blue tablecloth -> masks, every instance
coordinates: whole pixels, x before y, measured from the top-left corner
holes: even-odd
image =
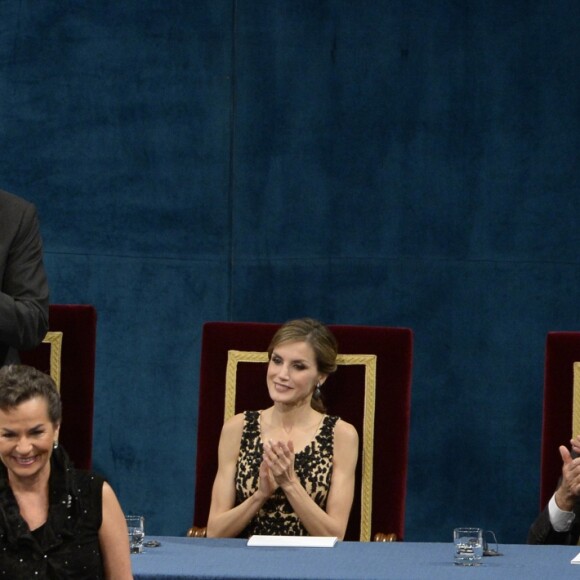
[[[281,548],[247,547],[247,540],[227,539],[201,539],[170,537],[156,537],[162,544],[157,548],[146,548],[144,553],[132,556],[134,580],[233,579],[312,579],[359,580],[386,579],[401,580],[472,579],[515,580],[580,579],[580,565],[571,565],[570,560],[580,552],[580,547],[559,546],[500,545],[501,557],[484,557],[482,565],[476,568],[464,568],[453,565],[453,543],[412,543],[408,542],[380,543],[338,542],[334,548]]]

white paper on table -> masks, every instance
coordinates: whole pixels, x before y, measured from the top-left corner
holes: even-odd
[[[579,553],[571,560],[571,564],[580,564],[580,553]]]
[[[288,547],[316,547],[329,548],[334,546],[337,541],[337,537],[305,536],[291,536],[269,535],[254,535],[249,538],[247,546]]]

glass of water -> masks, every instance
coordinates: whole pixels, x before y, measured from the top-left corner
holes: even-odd
[[[469,566],[477,566],[482,563],[483,551],[483,533],[481,528],[474,528],[464,527],[462,528],[455,528],[453,532],[455,551],[454,561],[456,565]]]
[[[145,535],[144,524],[144,516],[128,515],[126,519],[128,530],[130,549],[131,554],[138,554],[143,552],[143,540]]]

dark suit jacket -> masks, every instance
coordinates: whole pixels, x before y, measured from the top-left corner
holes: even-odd
[[[42,244],[36,210],[32,204],[18,197],[0,190],[0,365],[18,361],[18,350],[25,350],[33,348],[41,342],[48,330],[48,315],[49,291],[43,261]]]
[[[574,511],[576,517],[569,531],[567,532],[556,532],[551,524],[549,516],[549,509],[547,505],[529,529],[527,544],[548,544],[571,545],[577,545],[580,537],[580,502],[577,502]]]
[[[569,545],[577,545],[580,537],[580,500],[578,500],[574,508],[575,518],[568,532],[556,532],[551,524],[548,504],[543,510],[531,526],[528,535],[527,544],[546,544]],[[573,458],[578,457],[572,449],[571,454]],[[561,485],[562,477],[558,482],[557,487]]]
[[[572,524],[568,532],[557,532],[552,526],[550,519],[550,514],[548,510],[548,506],[545,507],[543,512],[536,518],[536,521],[532,524],[528,533],[528,544],[558,544],[572,546],[576,545],[580,536],[580,501],[574,508],[574,513],[576,514],[576,518]]]

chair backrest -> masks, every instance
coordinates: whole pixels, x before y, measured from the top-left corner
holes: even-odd
[[[556,488],[558,480],[561,475],[562,462],[558,449],[560,445],[570,446],[570,437],[580,434],[580,332],[549,332],[546,341],[542,434],[540,504],[541,510],[547,504]]]
[[[49,330],[42,344],[33,350],[20,352],[21,361],[51,375],[59,387],[63,411],[63,419],[59,439],[77,468],[87,469],[91,467],[92,455],[94,388],[96,337],[96,309],[90,305],[49,305]]]
[[[403,539],[406,486],[413,334],[411,330],[402,328],[336,325],[329,325],[339,344],[338,370],[327,381],[323,390],[328,413],[339,416],[356,427],[360,438],[360,449],[354,502],[345,539],[368,540],[377,533],[396,534],[398,539]],[[262,323],[210,322],[203,326],[200,377],[194,525],[202,528],[207,522],[213,481],[217,470],[217,448],[223,421],[235,413],[245,410],[268,408],[271,404],[266,387],[267,347],[280,324]]]

